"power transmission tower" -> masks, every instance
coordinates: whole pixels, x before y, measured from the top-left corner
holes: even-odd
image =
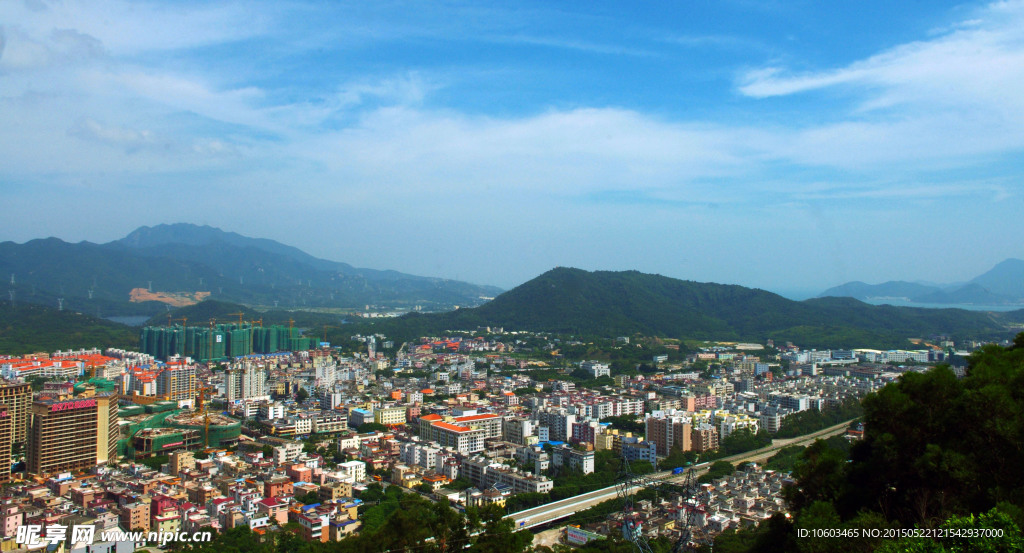
[[[637,551],[641,553],[653,553],[644,532],[640,514],[636,511],[633,498],[633,493],[651,485],[646,476],[633,473],[628,460],[623,455],[620,476],[616,484],[618,496],[623,502],[623,515],[622,531],[624,539],[632,543]]]
[[[634,493],[642,489],[653,489],[657,491],[678,496],[681,507],[684,511],[680,518],[681,530],[679,538],[673,546],[672,553],[684,553],[697,552],[703,546],[711,547],[713,542],[706,533],[704,519],[706,515],[706,506],[700,484],[697,480],[696,471],[691,467],[685,473],[682,482],[671,482],[666,479],[654,478],[632,472],[628,460],[623,457],[621,474],[616,485],[619,497],[623,500],[623,537],[634,545],[635,550],[640,553],[653,553],[646,535],[643,531],[643,515],[637,511],[632,497]]]

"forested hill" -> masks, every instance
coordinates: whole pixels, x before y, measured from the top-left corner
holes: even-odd
[[[762,341],[766,339],[788,340],[808,346],[852,347],[856,346],[907,347],[906,338],[942,334],[971,337],[1007,331],[1004,322],[995,314],[954,309],[931,309],[873,306],[848,298],[821,298],[797,302],[767,291],[739,286],[687,281],[633,271],[615,272],[555,268],[479,307],[441,314],[411,315],[376,325],[382,330],[404,338],[459,329],[473,330],[481,326],[499,326],[508,329],[605,336],[641,334],[702,339]]]
[[[134,349],[138,341],[138,330],[124,325],[96,318],[69,310],[61,310],[30,303],[17,303],[13,305],[9,301],[0,302],[0,354],[17,355],[39,352],[97,347],[114,347]]]

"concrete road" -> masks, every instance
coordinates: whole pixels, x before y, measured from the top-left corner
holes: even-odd
[[[618,493],[614,485],[510,514],[505,517],[513,519],[517,528],[528,528],[545,524],[551,521],[567,517],[575,513],[616,497]],[[793,445],[807,445],[818,439],[822,439],[843,433],[853,419],[807,435],[793,438],[773,440],[772,444],[760,449],[719,459],[738,465],[746,462],[763,460],[772,456],[780,449]],[[663,480],[672,482],[682,480],[685,475],[672,475],[671,471],[661,471],[648,476],[653,479]],[[697,477],[706,473],[710,465],[702,462],[695,470]],[[634,489],[629,493],[634,493],[638,490]]]

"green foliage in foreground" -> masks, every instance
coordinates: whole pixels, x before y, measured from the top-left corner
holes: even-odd
[[[795,445],[781,449],[764,463],[763,467],[767,470],[773,470],[783,472],[792,472],[795,468],[798,462],[803,459],[806,446]],[[847,455],[851,446],[850,442],[843,436],[834,436],[824,440],[828,447],[842,452]]]

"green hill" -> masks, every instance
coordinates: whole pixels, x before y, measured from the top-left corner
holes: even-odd
[[[933,309],[872,306],[850,298],[821,298],[797,302],[766,291],[739,286],[685,281],[633,271],[615,272],[555,268],[481,306],[442,314],[412,314],[373,326],[400,339],[458,329],[473,330],[480,326],[499,326],[510,329],[602,336],[641,334],[702,339],[763,341],[769,338],[779,341],[789,340],[805,346],[852,347],[856,346],[907,347],[906,338],[933,335],[976,336],[994,333],[1008,334],[1004,323],[994,314],[953,309]]]
[[[133,349],[137,346],[138,331],[128,326],[96,318],[69,310],[60,311],[46,306],[18,302],[12,306],[10,302],[0,302],[0,354],[18,355],[37,352],[97,347],[101,348],[114,347]]]

